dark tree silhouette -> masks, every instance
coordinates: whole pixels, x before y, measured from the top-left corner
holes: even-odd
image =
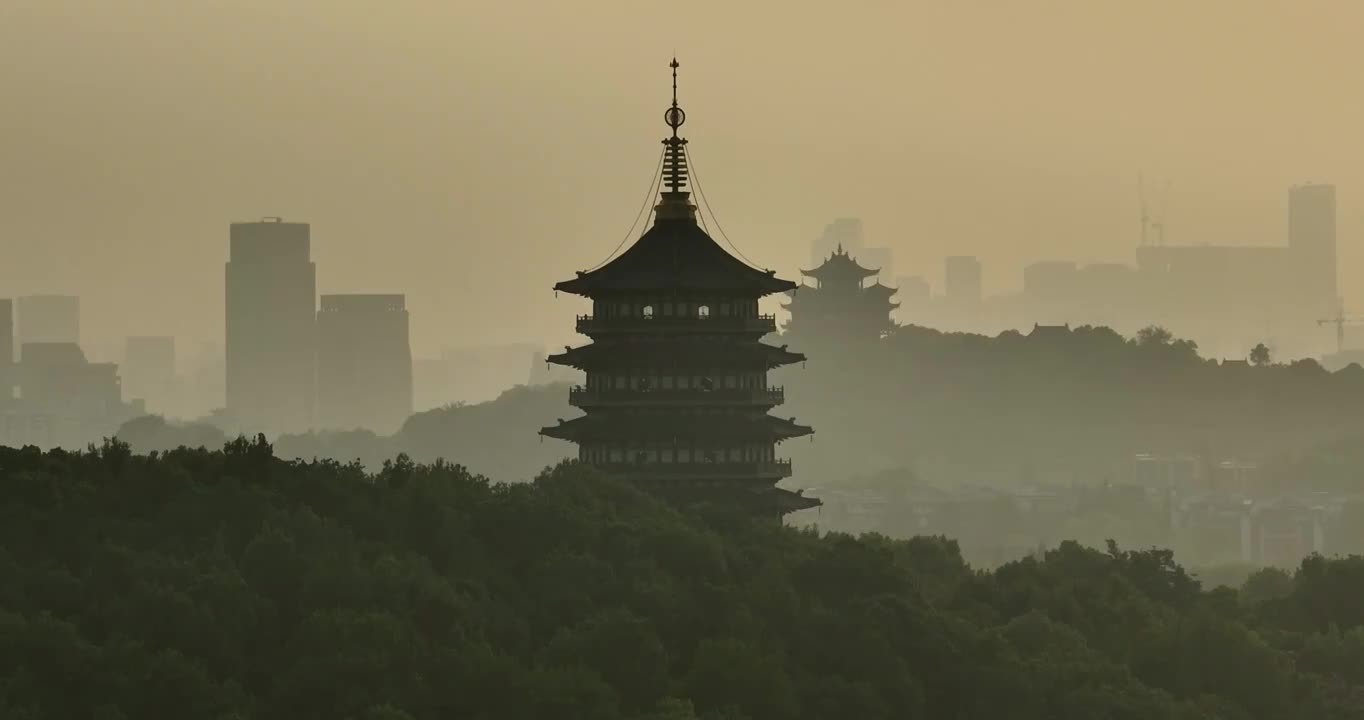
[[[375,475],[333,461],[287,462],[261,437],[233,441],[222,451],[178,449],[149,458],[114,440],[84,452],[0,450],[0,717],[360,718],[391,719],[580,717],[607,720],[735,720],[932,717],[977,718],[1360,718],[1364,713],[1363,558],[1311,558],[1294,574],[1255,575],[1242,592],[1203,589],[1163,550],[1090,550],[1070,542],[987,573],[967,568],[950,540],[819,535],[743,519],[692,517],[573,462],[547,470],[532,483],[500,486],[449,463],[422,465],[400,456]]]

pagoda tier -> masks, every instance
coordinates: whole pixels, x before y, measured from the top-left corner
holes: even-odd
[[[738,294],[754,298],[795,289],[796,283],[775,277],[774,271],[753,268],[726,252],[690,216],[662,217],[623,254],[602,268],[588,272],[579,272],[576,278],[556,283],[555,290],[596,298],[625,294],[632,296],[676,292]],[[686,198],[664,199],[685,202]]]
[[[591,414],[565,421],[543,429],[544,436],[581,443],[621,439],[631,441],[652,439],[660,441],[663,446],[674,446],[678,443],[695,441],[720,446],[732,439],[737,446],[751,440],[772,443],[812,434],[813,428],[796,423],[793,419],[783,419],[764,414],[749,415],[718,412],[694,412],[686,413],[659,411],[653,412],[620,412],[609,414]]]
[[[677,134],[686,117],[676,101],[676,60],[674,64],[674,103],[664,114],[672,133],[665,141],[661,192],[653,223],[630,248],[605,265],[554,285],[555,289],[592,299],[592,315],[578,317],[576,329],[594,342],[549,356],[546,361],[585,370],[586,385],[570,389],[570,403],[587,414],[540,430],[543,436],[577,443],[579,461],[625,478],[680,503],[735,508],[771,517],[817,505],[818,501],[774,486],[791,475],[791,463],[775,457],[778,442],[811,434],[812,428],[766,414],[785,400],[785,390],[769,386],[769,370],[805,360],[802,354],[759,342],[776,328],[775,317],[759,313],[760,298],[796,289],[797,285],[731,256],[699,225],[688,187],[687,141]]]
[[[765,370],[804,361],[804,355],[786,350],[786,346],[776,347],[753,340],[748,342],[722,338],[652,335],[621,338],[567,349],[563,352],[547,356],[546,361],[591,372],[627,368],[658,368],[657,374],[667,376],[674,368],[746,371]]]
[[[674,308],[680,311],[693,303],[670,301],[643,304],[599,303],[610,313],[605,316],[578,316],[576,323],[577,331],[594,339],[623,334],[650,334],[673,335],[682,334],[705,335],[730,334],[751,335],[754,339],[777,331],[776,317],[772,315],[754,315],[742,316],[730,313],[730,306],[724,304],[725,315],[695,317],[674,314]],[[695,304],[709,311],[710,305]],[[636,310],[632,315],[624,311]]]
[[[667,387],[653,378],[637,377],[622,380],[620,389],[615,389],[610,382],[600,382],[587,386],[576,386],[570,389],[570,404],[581,409],[640,406],[655,407],[701,407],[746,407],[767,410],[784,403],[785,395],[783,387],[740,387],[731,389],[713,386],[707,387],[690,384],[688,389],[678,388],[679,382],[670,382]]]
[[[673,483],[665,473],[649,483],[661,495],[679,504],[729,508],[756,514],[774,513],[783,514],[821,506],[819,499],[804,496],[799,490],[794,492],[775,487],[771,484],[776,480],[790,475],[790,466],[787,462],[785,475],[764,476],[756,482],[744,479],[752,477],[752,473],[736,474],[731,477],[716,477],[709,479],[688,479]],[[623,469],[619,474],[627,474]]]

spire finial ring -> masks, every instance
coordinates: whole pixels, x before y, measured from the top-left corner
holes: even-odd
[[[685,112],[679,107],[674,106],[665,111],[664,119],[666,124],[675,130],[684,124],[686,117]]]

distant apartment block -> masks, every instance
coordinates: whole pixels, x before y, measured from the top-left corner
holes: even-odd
[[[11,399],[0,413],[0,445],[79,448],[94,439],[113,435],[121,423],[143,412],[138,403],[123,403],[117,365],[110,363],[90,363],[78,345],[70,342],[37,342],[23,344],[20,351],[20,362],[10,369]]]
[[[31,295],[18,298],[17,309],[17,343],[21,346],[28,343],[80,343],[80,302],[78,297],[66,295]]]
[[[1336,195],[1334,185],[1309,184],[1290,187],[1288,215],[1288,247],[1301,258],[1304,286],[1314,292],[1312,303],[1322,312],[1334,311],[1338,296],[1336,220]]]
[[[151,413],[169,414],[175,400],[177,377],[175,339],[169,336],[138,336],[127,338],[121,370],[124,397],[142,399]]]
[[[903,307],[919,307],[927,304],[931,298],[931,285],[923,276],[915,276],[900,276],[895,279],[895,285],[897,289],[897,296]]]
[[[13,302],[10,298],[0,298],[0,367],[7,367],[13,364],[15,360],[15,344]],[[0,396],[0,402],[4,397]]]
[[[307,223],[284,222],[275,217],[258,222],[235,223],[230,226],[230,257],[225,269],[226,311],[226,411],[241,431],[272,434],[309,431],[314,425],[316,382],[315,332],[316,312],[316,268],[310,257],[310,227]]]
[[[318,402],[318,424],[320,428],[341,430],[368,429],[383,435],[397,431],[413,412],[413,367],[409,336],[409,319],[402,294],[341,294],[322,296],[317,319],[318,344],[317,363]]]
[[[950,305],[957,307],[974,307],[981,305],[983,288],[982,281],[982,266],[978,259],[972,256],[952,256],[945,259],[945,301]]]

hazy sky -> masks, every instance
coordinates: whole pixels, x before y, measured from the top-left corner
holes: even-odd
[[[418,355],[449,345],[539,339],[562,345],[580,305],[551,293],[551,284],[601,260],[621,240],[639,206],[663,136],[670,57],[679,55],[688,135],[702,185],[726,231],[747,255],[788,275],[807,259],[812,238],[835,216],[861,216],[872,244],[893,246],[902,274],[925,274],[938,286],[944,254],[978,254],[985,262],[987,292],[1017,287],[1023,264],[1033,260],[1130,261],[1137,238],[1136,173],[1172,180],[1166,211],[1169,242],[1283,243],[1287,186],[1309,180],[1339,185],[1342,285],[1351,304],[1364,313],[1359,234],[1364,227],[1364,98],[1356,75],[1364,63],[1364,2],[1299,0],[788,2],[589,0],[582,2],[284,0],[0,0],[0,296],[63,291],[83,296],[86,339],[110,348],[128,334],[171,334],[200,340],[221,339],[228,222],[274,215],[312,223],[319,292],[407,292]]]

